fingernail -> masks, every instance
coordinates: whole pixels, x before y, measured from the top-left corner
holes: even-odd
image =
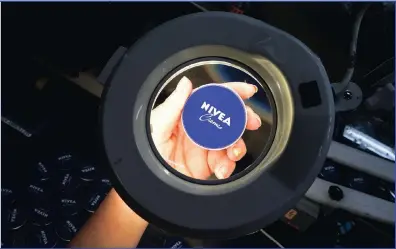
[[[260,127],[261,125],[261,119],[258,115],[256,117],[258,123],[259,121]]]
[[[241,149],[239,148],[233,148],[233,150],[232,150],[235,157],[238,158],[241,153]]]
[[[262,122],[261,123],[261,119],[256,113],[256,117],[255,117],[260,126],[261,126]]]
[[[255,93],[259,92],[258,91],[258,87],[256,85],[252,85],[254,88]]]
[[[220,166],[215,169],[215,174],[218,179],[224,179],[227,172],[227,168],[224,166]]]

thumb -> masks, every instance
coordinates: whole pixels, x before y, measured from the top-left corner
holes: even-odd
[[[176,88],[168,98],[160,105],[153,110],[151,116],[151,124],[152,134],[155,135],[156,139],[161,141],[165,141],[171,137],[173,131],[176,127],[180,119],[181,114],[185,104],[192,91],[192,83],[187,77],[183,77],[179,82]]]

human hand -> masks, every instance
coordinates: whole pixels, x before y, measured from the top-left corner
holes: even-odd
[[[236,164],[246,153],[246,146],[242,138],[230,147],[226,149],[217,151],[203,149],[192,142],[187,136],[181,124],[181,114],[185,104],[193,89],[191,81],[187,78],[183,77],[178,84],[174,92],[159,106],[152,110],[150,122],[153,141],[159,153],[168,163],[172,167],[184,175],[198,179],[204,180],[208,178],[214,173],[218,179],[224,179],[229,177],[235,169]],[[247,99],[253,96],[257,91],[256,85],[238,82],[223,83],[234,90],[243,99]],[[250,107],[246,106],[247,114],[247,122],[246,129],[251,130],[257,130],[261,125],[261,119]]]

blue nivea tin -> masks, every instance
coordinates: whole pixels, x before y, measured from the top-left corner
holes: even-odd
[[[247,119],[247,115],[245,105],[242,99],[235,91],[223,84],[210,83],[202,86],[195,89],[185,104],[182,115],[182,123],[184,130],[189,138],[197,145],[205,149],[212,150],[221,150],[231,146],[241,137],[245,130]]]

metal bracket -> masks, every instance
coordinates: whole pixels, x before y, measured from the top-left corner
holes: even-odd
[[[319,203],[336,208],[340,208],[356,214],[383,222],[394,224],[395,222],[395,211],[394,213],[395,204],[367,194],[342,186],[317,178],[313,184],[306,193],[305,196],[310,199]],[[328,196],[328,190],[330,186],[336,186],[340,188],[343,192],[344,198],[339,201],[333,200]]]
[[[335,109],[337,112],[340,111],[348,111],[356,109],[362,102],[363,98],[363,94],[361,89],[360,88],[356,83],[350,82],[347,87],[346,89],[339,89],[344,87],[339,83],[333,83],[332,86],[333,90],[335,94]]]
[[[359,150],[345,145],[335,141],[332,141],[327,157],[327,158],[351,168],[352,168],[391,182],[395,182],[395,168],[394,163]]]

